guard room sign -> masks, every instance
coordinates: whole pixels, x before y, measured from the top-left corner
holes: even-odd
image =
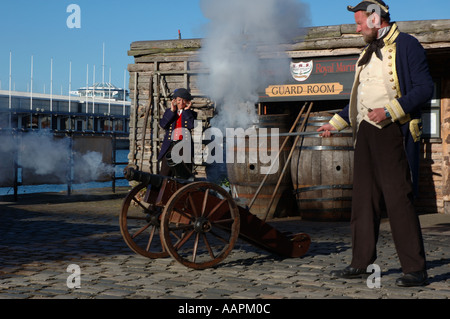
[[[284,73],[286,74],[284,83],[268,85],[260,95],[260,101],[265,102],[315,100],[336,100],[349,99],[350,94],[354,78],[358,56],[345,56],[341,57],[329,57],[302,59],[293,59],[285,65]]]

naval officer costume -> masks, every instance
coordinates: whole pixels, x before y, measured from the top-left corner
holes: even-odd
[[[377,257],[376,250],[381,214],[385,211],[389,219],[393,238],[404,276],[396,280],[397,286],[410,286],[423,285],[427,279],[425,255],[420,223],[414,207],[414,197],[418,195],[418,177],[421,130],[421,110],[430,100],[433,94],[434,86],[428,67],[425,52],[418,40],[410,35],[400,32],[396,23],[389,23],[388,27],[381,29],[378,34],[379,38],[367,46],[358,60],[349,104],[339,113],[332,118],[330,122],[338,131],[348,126],[352,127],[355,145],[353,194],[351,223],[352,237],[352,262],[346,269],[331,272],[332,277],[345,278],[353,278],[367,275],[366,270],[369,265],[374,263]],[[356,7],[349,6],[348,10],[354,12],[365,11],[375,4],[379,6],[381,15],[386,21],[390,21],[389,7],[381,0],[361,1]],[[378,123],[372,122],[367,116],[374,108],[384,108],[387,119]]]

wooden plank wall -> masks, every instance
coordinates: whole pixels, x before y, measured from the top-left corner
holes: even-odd
[[[163,51],[155,53],[155,49],[145,51],[141,48],[132,47],[131,54],[138,54],[135,58],[135,64],[131,64],[127,67],[130,74],[129,86],[132,103],[130,118],[130,145],[129,164],[137,166],[141,170],[152,173],[158,173],[157,156],[165,132],[158,125],[160,119],[166,108],[170,106],[171,101],[170,97],[174,90],[181,87],[189,89],[194,98],[193,103],[193,108],[198,114],[197,120],[201,121],[202,130],[206,127],[214,112],[213,103],[206,97],[202,95],[198,87],[198,79],[204,72],[201,68],[201,64],[195,57],[189,47],[170,50],[166,47]],[[197,170],[198,177],[204,177],[204,169],[201,157],[196,156],[195,163],[199,166]],[[193,136],[194,140],[201,141],[201,136]],[[194,151],[199,152],[200,143]]]

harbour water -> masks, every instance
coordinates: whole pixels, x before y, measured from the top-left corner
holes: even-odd
[[[45,184],[41,185],[24,185],[18,187],[18,194],[42,193],[53,192],[67,192],[67,184]],[[72,184],[72,190],[86,189],[97,188],[112,188],[112,180],[107,182],[91,182],[79,184]],[[116,152],[116,163],[126,163],[128,160],[129,149],[117,149]],[[115,172],[116,178],[120,178],[123,177],[123,169],[127,164],[115,165]],[[7,195],[13,195],[14,191],[13,187],[0,187],[0,196]],[[115,185],[117,187],[124,186],[128,186],[128,181],[124,179],[117,179]]]

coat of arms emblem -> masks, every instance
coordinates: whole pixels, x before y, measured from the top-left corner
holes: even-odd
[[[308,79],[312,71],[313,67],[313,60],[312,60],[308,62],[299,62],[297,63],[291,62],[290,67],[291,73],[293,77],[296,81],[302,82]]]

